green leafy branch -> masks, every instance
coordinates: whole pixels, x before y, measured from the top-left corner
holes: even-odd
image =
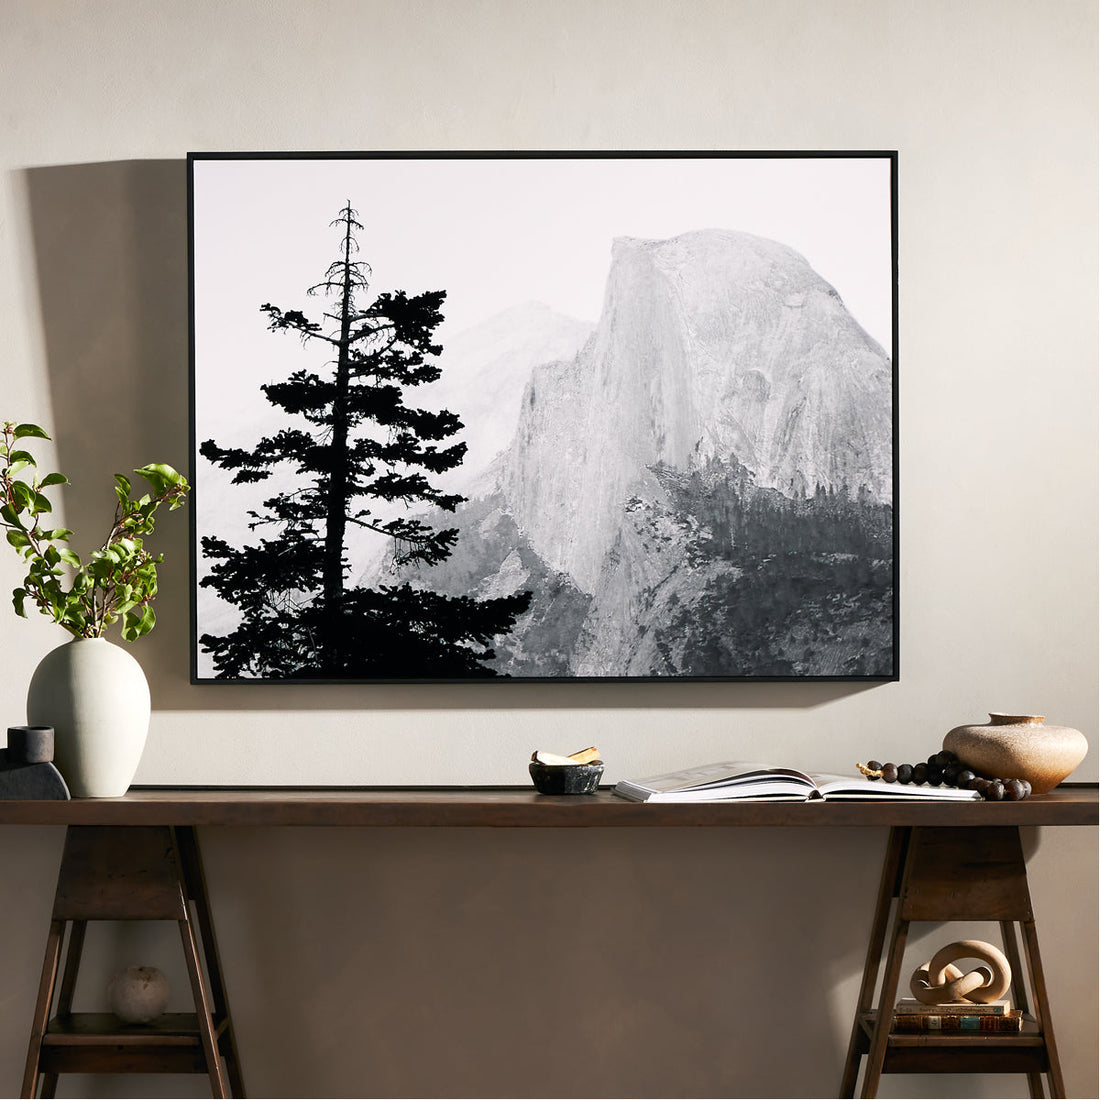
[[[151,605],[157,593],[157,566],[164,558],[145,550],[143,538],[154,530],[154,515],[163,504],[173,511],[184,505],[190,487],[182,475],[166,464],[150,464],[133,471],[148,483],[150,490],[134,500],[130,480],[121,474],[115,475],[117,503],[112,527],[100,547],[92,552],[85,564],[67,544],[72,530],[47,526],[44,521],[53,508],[43,490],[70,482],[63,474],[53,472],[39,478],[33,454],[18,446],[18,441],[31,438],[50,439],[44,430],[34,424],[6,422],[0,428],[0,520],[7,541],[26,561],[28,570],[22,586],[13,590],[13,605],[18,615],[25,617],[28,600],[77,638],[99,638],[107,627],[121,619],[121,636],[130,641],[150,632],[157,621]]]

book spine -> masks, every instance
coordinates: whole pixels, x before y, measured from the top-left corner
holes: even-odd
[[[896,1032],[1018,1032],[1022,1030],[1022,1012],[1017,1009],[1003,1015],[940,1015],[903,1013],[894,1015],[892,1030]]]
[[[965,1005],[957,1004],[934,1005],[899,1003],[895,1006],[895,1014],[919,1016],[931,1015],[944,1016],[978,1016],[989,1015],[1004,1016],[1009,1010],[1008,1006],[1002,1003]]]

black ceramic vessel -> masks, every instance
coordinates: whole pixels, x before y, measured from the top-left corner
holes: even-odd
[[[32,764],[52,762],[54,754],[54,728],[47,726],[15,726],[7,728],[7,745],[10,762],[18,764]]]

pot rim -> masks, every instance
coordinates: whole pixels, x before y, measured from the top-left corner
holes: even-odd
[[[1001,712],[989,712],[990,724],[995,725],[1041,725],[1045,719],[1045,715],[1029,714],[1020,714]]]

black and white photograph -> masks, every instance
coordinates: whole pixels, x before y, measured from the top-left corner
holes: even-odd
[[[892,153],[729,153],[190,154],[193,447],[193,678],[196,682],[548,680],[896,680],[896,155]]]

